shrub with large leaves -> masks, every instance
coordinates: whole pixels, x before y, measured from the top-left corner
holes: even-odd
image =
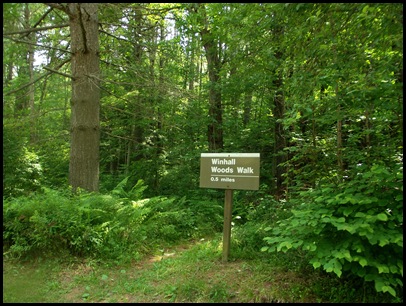
[[[315,190],[309,190],[301,193],[300,201],[296,209],[292,210],[293,216],[279,222],[279,226],[272,229],[268,227],[269,235],[264,239],[268,244],[261,249],[268,252],[279,251],[285,252],[291,249],[300,249],[307,250],[311,256],[310,262],[314,268],[321,268],[328,272],[333,272],[339,277],[344,273],[361,277],[366,281],[374,281],[376,292],[387,292],[396,297],[396,289],[403,287],[403,179],[402,166],[397,165],[393,170],[381,164],[376,164],[369,168],[361,166],[355,171],[353,179],[342,182],[336,185],[324,185]]]

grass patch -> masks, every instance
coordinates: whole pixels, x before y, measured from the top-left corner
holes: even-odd
[[[19,263],[8,261],[3,262],[3,302],[17,302],[21,303],[28,302],[36,303],[45,302],[63,302],[61,288],[61,280],[59,279],[59,275],[61,268],[60,262],[56,260],[39,260],[31,262]]]
[[[213,238],[194,241],[159,250],[149,256],[126,265],[114,265],[88,259],[77,260],[72,257],[70,261],[46,260],[39,260],[28,262],[14,262],[6,259],[3,264],[3,302],[102,302],[113,303],[124,302],[128,303],[151,302],[271,302],[328,302],[349,301],[365,302],[357,292],[351,292],[329,276],[313,270],[305,271],[300,267],[300,256],[286,255],[277,255],[264,257],[259,255],[257,259],[242,259],[232,255],[227,263],[222,263],[222,236],[218,234]],[[287,264],[281,264],[285,260]]]

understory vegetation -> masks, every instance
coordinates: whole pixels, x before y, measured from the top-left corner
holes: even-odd
[[[216,292],[207,292],[209,284],[190,279],[184,269],[198,269],[182,256],[170,265],[179,265],[176,269],[183,273],[177,284],[172,284],[164,277],[156,281],[169,282],[166,288],[157,288],[155,294],[141,293],[134,288],[127,292],[127,301],[136,301],[141,294],[143,301],[189,301],[202,302],[235,301],[334,302],[398,302],[403,299],[402,286],[402,234],[397,216],[402,208],[400,187],[397,180],[380,179],[377,175],[374,187],[369,183],[370,188],[390,188],[393,192],[390,199],[386,199],[385,208],[392,203],[391,212],[379,210],[386,198],[375,193],[378,212],[375,219],[366,218],[367,222],[357,222],[364,206],[353,206],[372,198],[358,194],[358,198],[345,197],[345,191],[320,190],[303,194],[301,201],[277,201],[272,197],[258,191],[235,191],[229,264],[247,267],[251,283],[255,287],[243,289],[248,291],[236,295],[232,288],[243,281],[236,276],[217,285]],[[127,177],[108,194],[97,194],[84,192],[74,195],[66,191],[58,191],[45,188],[35,194],[8,199],[3,204],[3,259],[12,267],[19,262],[34,262],[43,257],[42,265],[47,265],[47,260],[58,259],[60,269],[75,262],[90,262],[92,274],[82,284],[91,283],[95,292],[87,290],[73,298],[85,301],[107,300],[112,301],[120,300],[118,293],[106,298],[105,287],[97,287],[94,283],[112,273],[121,273],[111,271],[127,270],[153,256],[162,257],[180,245],[188,247],[204,243],[208,244],[204,256],[190,252],[192,258],[198,256],[201,267],[209,276],[203,272],[204,277],[220,277],[226,264],[221,264],[223,217],[223,193],[219,191],[190,197],[167,197],[163,196],[144,198],[143,193],[147,187],[140,181],[129,189]],[[277,287],[271,290],[263,280],[268,278],[286,278],[284,286],[276,279]],[[325,193],[332,206],[320,207],[321,194]],[[389,173],[376,167],[372,170],[378,175],[390,177]],[[265,255],[274,248],[281,252]],[[151,269],[171,269],[154,265]],[[281,287],[285,288],[285,293],[275,293]],[[362,184],[358,184],[353,188],[363,190]],[[332,209],[333,205],[340,205],[341,209]],[[305,205],[303,201],[308,201],[313,205]],[[61,280],[53,280],[61,286]],[[61,295],[54,299],[64,299]],[[335,234],[334,227],[340,230]],[[275,243],[270,247],[265,245]]]

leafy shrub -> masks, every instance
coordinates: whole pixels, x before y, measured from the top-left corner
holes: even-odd
[[[3,210],[3,246],[8,256],[19,257],[26,256],[35,251],[46,253],[62,248],[68,248],[72,254],[84,256],[107,257],[115,257],[135,241],[141,241],[140,233],[133,231],[134,227],[139,226],[147,212],[134,205],[125,200],[109,195],[81,193],[75,196],[68,195],[61,192],[44,188],[42,192],[29,197],[21,197],[4,201]]]
[[[238,258],[244,258],[251,259],[258,258],[259,254],[258,253],[263,245],[263,238],[266,237],[267,232],[264,230],[269,226],[268,222],[249,221],[241,225],[233,226],[232,229],[232,236],[231,249],[235,248],[237,250],[232,250],[232,254],[237,254]]]
[[[392,169],[376,164],[369,169],[365,167],[358,167],[352,180],[345,181],[336,185],[326,185],[318,189],[301,192],[296,209],[292,210],[293,215],[285,220],[278,221],[278,228],[267,228],[271,234],[264,238],[268,245],[263,247],[263,251],[281,251],[285,252],[291,249],[302,249],[308,251],[312,255],[310,261],[314,268],[321,268],[328,272],[333,272],[339,277],[344,273],[352,274],[362,278],[366,281],[374,281],[376,292],[387,292],[396,297],[396,289],[403,287],[403,178],[402,167]]]
[[[69,173],[69,154],[70,148],[69,133],[65,133],[59,136],[57,136],[51,141],[46,141],[42,142],[40,146],[36,149],[40,158],[43,171],[43,182],[42,187],[45,183],[46,186],[51,187],[55,189],[62,188],[68,186],[68,177],[67,173]],[[58,154],[54,154],[53,152],[58,152]]]
[[[27,137],[24,136],[21,131],[6,124],[3,128],[3,197],[15,197],[28,194],[28,193],[39,190],[41,185],[41,181],[43,177],[43,171],[42,166],[36,153],[27,147]]]
[[[160,239],[172,241],[184,238],[189,238],[212,233],[213,230],[217,231],[222,229],[222,216],[223,210],[221,206],[216,203],[202,200],[189,200],[185,197],[179,198],[154,197],[144,205],[151,209],[150,216],[145,223],[149,228],[149,232],[156,237],[160,237]]]
[[[3,202],[3,246],[9,255],[17,257],[21,257],[34,250],[48,250],[50,253],[65,241],[61,238],[58,232],[58,226],[60,222],[69,217],[69,210],[70,202],[68,198],[55,191],[44,189],[44,193],[39,193],[29,196],[22,196],[12,199],[5,199]]]
[[[164,243],[211,233],[215,230],[221,229],[222,207],[215,202],[201,201],[191,201],[184,198],[176,198],[156,197],[148,199],[142,199],[142,193],[145,188],[142,181],[138,181],[136,185],[129,190],[125,187],[128,180],[124,179],[109,195],[81,192],[74,195],[44,188],[42,193],[37,193],[29,197],[23,196],[13,199],[5,199],[3,207],[3,251],[5,255],[18,258],[27,256],[35,252],[40,252],[46,255],[62,249],[69,250],[72,254],[80,256],[88,256],[101,259],[127,260],[149,252],[154,248]]]

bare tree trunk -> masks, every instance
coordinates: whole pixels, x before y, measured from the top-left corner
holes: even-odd
[[[216,39],[213,36],[208,27],[208,22],[204,5],[200,3],[198,5],[200,11],[197,11],[202,24],[203,28],[200,32],[208,65],[208,72],[210,84],[209,89],[209,112],[208,137],[209,151],[214,152],[221,151],[223,148],[222,106],[222,101],[220,85],[220,74],[221,63]]]
[[[252,100],[253,95],[252,91],[247,91],[244,96],[243,121],[243,127],[245,128],[248,124],[250,121],[251,116]]]
[[[283,165],[286,161],[286,154],[284,150],[286,147],[286,140],[282,122],[278,119],[284,119],[285,113],[285,105],[283,93],[282,88],[282,76],[279,76],[274,82],[276,92],[274,100],[274,111],[273,111],[275,118],[275,135],[274,133],[275,144],[273,157],[274,161],[273,162],[275,166],[276,189],[275,194],[277,198],[282,197],[286,190],[286,186],[284,186],[284,175],[286,172],[286,167]]]
[[[29,77],[29,81],[31,84],[28,89],[28,106],[30,113],[30,142],[31,144],[35,143],[36,139],[36,133],[35,128],[36,130],[35,119],[36,118],[35,111],[35,96],[34,73],[34,48],[33,44],[28,44],[28,61]],[[31,28],[30,27],[30,14],[29,5],[27,2],[25,5],[25,21],[27,29]],[[27,34],[27,39],[34,43],[35,43],[35,37],[33,40],[33,36],[36,33]]]
[[[71,112],[71,144],[69,178],[69,182],[75,192],[79,188],[89,191],[98,191],[99,173],[99,153],[100,133],[99,110],[100,112],[99,63],[98,18],[98,3],[68,3],[68,14],[70,18],[71,46],[72,56],[71,65],[73,78],[72,85]]]
[[[344,171],[344,166],[342,154],[342,149],[343,143],[342,139],[343,137],[342,132],[342,128],[341,109],[341,105],[339,104],[337,108],[337,164],[340,172]],[[338,85],[336,85],[336,89],[335,90],[337,98],[338,96]]]

